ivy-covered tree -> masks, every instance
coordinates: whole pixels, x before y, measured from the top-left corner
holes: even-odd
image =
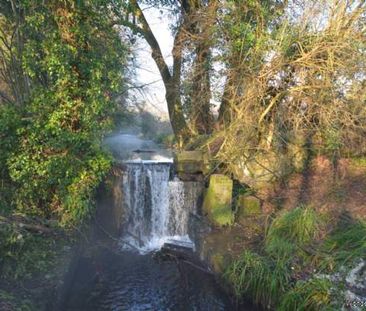
[[[0,107],[1,111],[13,111],[18,121],[15,127],[7,126],[4,120],[0,118],[0,138],[10,130],[15,140],[9,141],[11,153],[6,153],[6,159],[1,158],[1,166],[6,168],[16,188],[13,199],[18,209],[51,217],[57,217],[64,223],[71,223],[84,219],[89,213],[94,190],[110,167],[110,158],[101,150],[101,138],[112,126],[111,118],[116,106],[113,96],[121,92],[126,49],[121,40],[119,32],[111,27],[109,1],[38,1],[14,0],[9,2],[9,14],[1,16],[12,25],[14,33],[19,33],[22,43],[20,58],[24,77],[30,90],[29,95],[17,109],[12,108],[12,103],[3,103]]]

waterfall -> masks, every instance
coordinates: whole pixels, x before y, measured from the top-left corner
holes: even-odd
[[[192,244],[188,236],[188,224],[190,213],[196,213],[197,197],[199,194],[197,183],[191,182],[187,184],[176,179],[170,180],[171,163],[165,162],[143,161],[139,162],[126,162],[123,176],[122,189],[123,194],[124,228],[121,239],[121,245],[123,249],[138,249],[142,254],[160,248],[165,242],[172,241],[179,241]]]

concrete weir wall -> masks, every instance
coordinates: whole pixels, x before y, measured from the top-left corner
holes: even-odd
[[[122,189],[123,177],[123,165],[115,164],[109,174],[97,190],[96,202],[95,225],[96,231],[112,237],[117,238],[120,234],[123,217],[123,193]]]

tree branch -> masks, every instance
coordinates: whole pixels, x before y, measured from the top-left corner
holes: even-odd
[[[4,93],[0,90],[0,104],[2,100],[3,101],[4,101],[10,104],[14,103],[13,102],[10,98],[11,97],[9,97]]]
[[[158,68],[164,82],[164,84],[169,84],[172,77],[169,70],[168,66],[165,61],[160,47],[147,21],[141,8],[137,2],[137,0],[131,0],[131,3],[135,10],[135,13],[138,19],[142,26],[142,34],[148,43],[152,50],[152,56]]]
[[[40,234],[55,235],[63,235],[63,232],[57,229],[53,228],[51,228],[43,224],[39,223],[35,223],[24,217],[19,216],[15,216],[5,217],[0,215],[0,225],[2,225],[6,224],[14,226],[19,230],[23,230],[31,232]]]

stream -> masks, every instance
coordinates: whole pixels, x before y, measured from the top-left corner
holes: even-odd
[[[120,134],[107,140],[115,157],[122,162],[123,170],[121,185],[123,198],[120,208],[123,209],[122,228],[117,243],[105,243],[97,241],[79,258],[67,299],[62,306],[63,310],[75,311],[106,310],[134,310],[138,311],[149,310],[195,310],[199,311],[234,310],[253,311],[258,309],[249,304],[236,305],[224,291],[213,275],[199,259],[195,252],[195,244],[190,236],[189,220],[198,210],[197,202],[202,189],[200,184],[195,182],[180,182],[172,173],[172,161],[165,150],[162,155],[159,149],[151,142],[129,135]],[[165,243],[183,245],[194,260],[182,260],[185,258],[160,256],[159,250]]]
[[[160,261],[151,254],[142,255],[131,252],[122,252],[117,254],[105,249],[101,249],[91,258],[81,260],[75,278],[72,291],[65,309],[71,311],[104,310],[182,310],[200,310],[204,311],[227,310],[256,310],[249,305],[242,305],[238,309],[229,299],[216,282],[213,276],[190,265],[173,261]]]

